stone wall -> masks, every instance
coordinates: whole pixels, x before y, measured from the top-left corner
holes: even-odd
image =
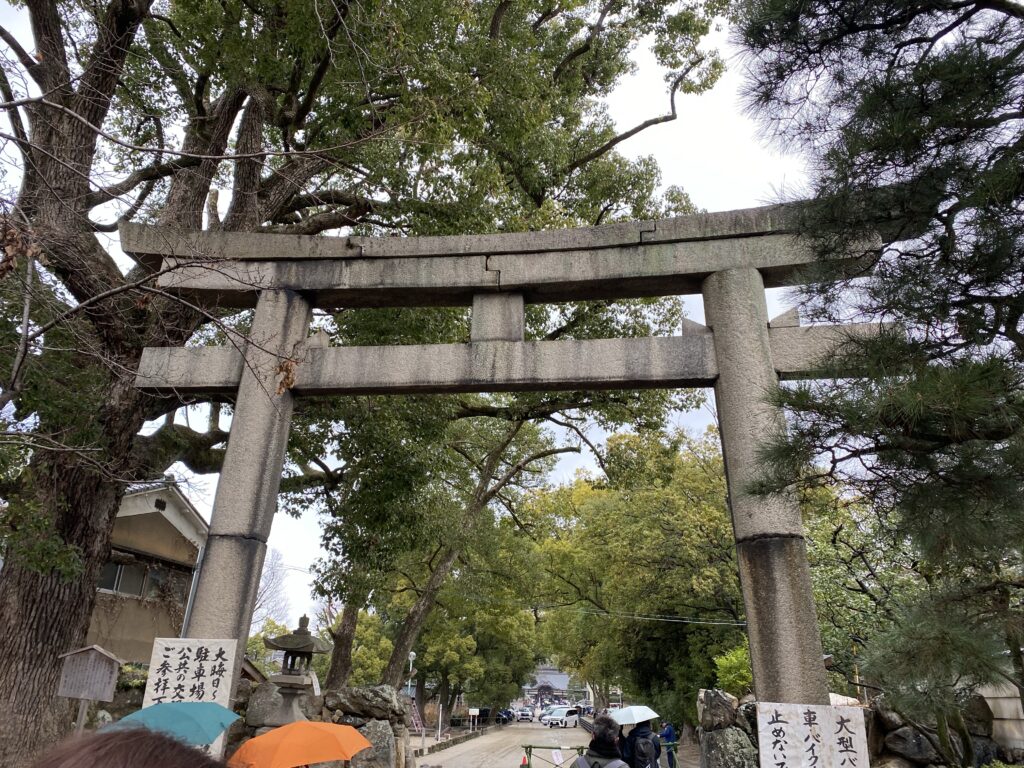
[[[697,703],[699,726],[697,730],[701,768],[758,768],[759,762],[756,702],[745,700],[741,702],[722,690],[700,690]],[[911,723],[887,706],[881,696],[863,709],[871,764],[877,768],[920,768],[924,766],[940,766],[949,764],[937,747],[938,739],[936,732],[926,724]],[[964,719],[971,737],[975,766],[985,765],[997,759],[1007,762],[1018,762],[1019,755],[1002,750],[992,738],[993,714],[982,696],[974,696],[968,703]],[[962,741],[953,733],[954,748],[962,755]]]
[[[372,747],[358,754],[350,763],[351,768],[412,768],[413,756],[409,743],[410,715],[394,689],[389,686],[368,686],[325,691],[322,696],[314,696],[310,690],[299,696],[299,707],[308,720],[350,725],[358,729],[371,743]],[[277,685],[268,681],[254,688],[247,700],[239,700],[239,707],[244,710],[244,718],[230,728],[226,752],[229,755],[250,737],[264,733],[278,725],[274,718],[282,698]]]

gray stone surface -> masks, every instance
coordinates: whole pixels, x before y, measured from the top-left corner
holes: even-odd
[[[745,732],[739,728],[731,727],[708,732],[699,732],[700,750],[700,768],[758,768],[758,753]]]
[[[329,690],[324,693],[324,706],[329,710],[368,719],[391,720],[395,722],[403,722],[407,715],[406,709],[402,703],[395,689],[386,685],[351,687]]]
[[[246,259],[256,255],[272,259],[338,259],[517,253],[599,249],[650,242],[670,242],[792,232],[791,206],[772,205],[746,209],[696,214],[655,221],[628,222],[578,228],[481,235],[431,236],[410,238],[353,236],[336,237],[184,230],[128,223],[119,226],[122,249],[136,255],[174,255],[186,257],[215,253],[223,258]]]
[[[999,745],[990,737],[979,736],[972,738],[972,744],[974,751],[974,765],[979,766],[986,765],[994,761],[999,759]]]
[[[830,704],[799,507],[792,495],[756,496],[750,492],[759,472],[757,450],[767,437],[783,427],[780,414],[765,401],[766,395],[777,386],[768,329],[767,309],[762,278],[756,269],[737,269],[713,274],[704,284],[705,314],[714,334],[719,377],[715,390],[738,560],[748,626],[755,692],[760,701],[787,703]]]
[[[317,307],[446,304],[468,304],[475,293],[497,290],[523,290],[529,301],[556,301],[697,293],[702,280],[715,271],[753,266],[761,270],[769,287],[803,282],[802,268],[815,259],[811,249],[791,235],[782,208],[770,207],[604,227],[501,235],[412,238],[340,238],[240,233],[185,232],[171,228],[122,227],[121,236],[125,248],[151,264],[166,255],[159,285],[235,306],[252,306],[259,288],[308,290]]]
[[[897,730],[905,725],[905,719],[890,707],[884,696],[880,696],[873,700],[872,707],[876,712],[883,728],[886,732]]]
[[[928,739],[920,732],[909,726],[904,726],[886,735],[885,748],[889,751],[919,765],[944,762],[939,753]]]
[[[296,698],[282,696],[279,686],[269,680],[257,686],[251,693],[245,716],[246,725],[253,728],[275,727],[299,720],[308,719],[319,719],[320,699],[312,695],[311,689],[302,693]],[[295,701],[294,709],[290,704]]]
[[[524,337],[525,321],[525,306],[522,294],[502,294],[478,294],[473,297],[471,320],[471,342],[487,341],[522,341]]]
[[[873,759],[880,755],[884,747],[884,740],[886,732],[883,727],[881,719],[876,711],[869,707],[864,709],[865,729],[869,759]]]
[[[236,686],[235,696],[233,701],[233,705],[236,711],[243,712],[246,708],[251,697],[251,694],[254,687],[253,682],[247,678],[242,678]]]
[[[768,331],[773,366],[779,378],[783,380],[810,378],[821,373],[823,366],[831,356],[852,338],[869,338],[878,334],[884,326],[879,324],[863,323],[838,326],[772,327]]]
[[[308,691],[299,698],[299,706],[305,717],[310,720],[320,720],[323,709],[323,695],[318,696],[314,695],[311,686]]]
[[[692,294],[700,291],[701,282],[713,272],[755,266],[763,272],[767,287],[798,284],[804,281],[803,268],[815,259],[812,251],[790,235],[767,234],[735,240],[699,240],[668,243],[656,242],[589,251],[584,250],[489,255],[433,256],[364,259],[226,260],[213,251],[205,260],[194,257],[165,257],[158,287],[181,292],[200,301],[240,307],[252,306],[259,290],[307,290],[318,308],[336,308],[344,306],[380,306],[469,305],[474,294],[503,290],[522,292],[531,303]]]
[[[246,351],[247,364],[242,376],[229,439],[212,512],[209,534],[198,580],[187,636],[209,638],[238,638],[242,649],[249,632],[252,611],[274,513],[294,400],[282,377],[282,365],[306,337],[310,316],[309,304],[296,294],[267,292],[260,298]],[[243,654],[236,653],[236,682]]]
[[[505,341],[439,345],[406,345],[398,347],[305,347],[295,370],[294,394],[326,394],[552,390],[587,388],[712,386],[718,375],[713,336],[707,328],[699,332],[692,324],[681,337],[517,342]],[[151,348],[144,351],[135,385],[149,392],[200,392],[208,394],[234,394],[245,366],[239,350],[225,347],[203,349]],[[823,355],[849,334],[877,333],[878,326],[867,324],[842,328],[822,327],[770,329],[768,333],[774,367],[781,379],[805,378],[816,371]]]
[[[393,732],[390,723],[385,720],[370,720],[359,732],[370,741],[372,747],[356,754],[350,764],[352,768],[396,768],[396,746]]]
[[[781,313],[769,321],[770,328],[795,327],[800,326],[800,317],[798,308],[791,308]]]
[[[368,722],[368,718],[351,715],[346,714],[340,710],[335,711],[331,714],[330,710],[326,710],[329,714],[329,719],[336,724],[349,725],[358,729],[362,727]]]
[[[915,768],[915,764],[898,755],[888,754],[883,756],[877,761],[872,763],[872,768]]]
[[[738,708],[735,720],[735,725],[746,732],[755,746],[758,746],[757,710],[756,702],[752,701],[741,704]]]
[[[985,698],[979,694],[972,694],[965,703],[963,711],[963,717],[968,733],[975,736],[989,737],[993,736],[993,727],[994,717],[993,712]]]
[[[738,699],[725,691],[717,689],[699,689],[697,700],[697,708],[699,725],[706,732],[732,726],[735,722]]]

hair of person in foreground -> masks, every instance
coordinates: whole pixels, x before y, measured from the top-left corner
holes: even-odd
[[[171,737],[140,727],[100,731],[67,739],[40,756],[31,768],[224,768],[225,764]]]
[[[617,723],[608,715],[597,715],[593,721],[593,730],[592,734],[593,740],[603,742],[609,744],[615,744],[618,737],[621,726]]]

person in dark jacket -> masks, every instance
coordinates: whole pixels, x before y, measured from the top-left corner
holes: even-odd
[[[597,715],[593,721],[593,727],[592,738],[586,752],[576,760],[575,768],[628,768],[627,764],[622,759],[619,748],[618,735],[620,727],[612,718],[606,715]]]
[[[631,768],[658,768],[661,751],[660,743],[657,735],[652,731],[650,721],[644,721],[636,724],[626,737],[625,744],[621,747],[624,758]]]
[[[673,744],[678,741],[678,736],[671,722],[666,721],[662,723],[662,729],[659,736],[663,743]],[[676,768],[675,746],[666,746],[665,750],[667,755],[668,768]]]

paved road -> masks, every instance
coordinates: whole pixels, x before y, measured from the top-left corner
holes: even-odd
[[[561,729],[551,729],[534,722],[522,722],[495,729],[481,737],[467,741],[452,748],[418,758],[416,762],[417,768],[440,766],[444,768],[518,768],[525,754],[522,745],[544,746],[544,750],[538,750],[533,761],[533,768],[551,768],[550,762],[544,763],[539,757],[551,760],[550,748],[586,745],[589,741],[589,735],[582,727]],[[575,753],[571,748],[563,751],[566,761]]]
[[[534,750],[532,768],[552,768],[551,748],[563,747],[563,765],[571,765],[574,746],[588,744],[589,734],[582,728],[550,729],[535,722],[523,722],[492,730],[483,736],[445,750],[418,758],[416,762],[417,768],[519,768],[525,753],[522,746],[528,744],[543,748]],[[680,752],[682,768],[696,768],[698,760],[696,747],[683,747]],[[663,755],[662,762],[663,768],[668,768]]]

